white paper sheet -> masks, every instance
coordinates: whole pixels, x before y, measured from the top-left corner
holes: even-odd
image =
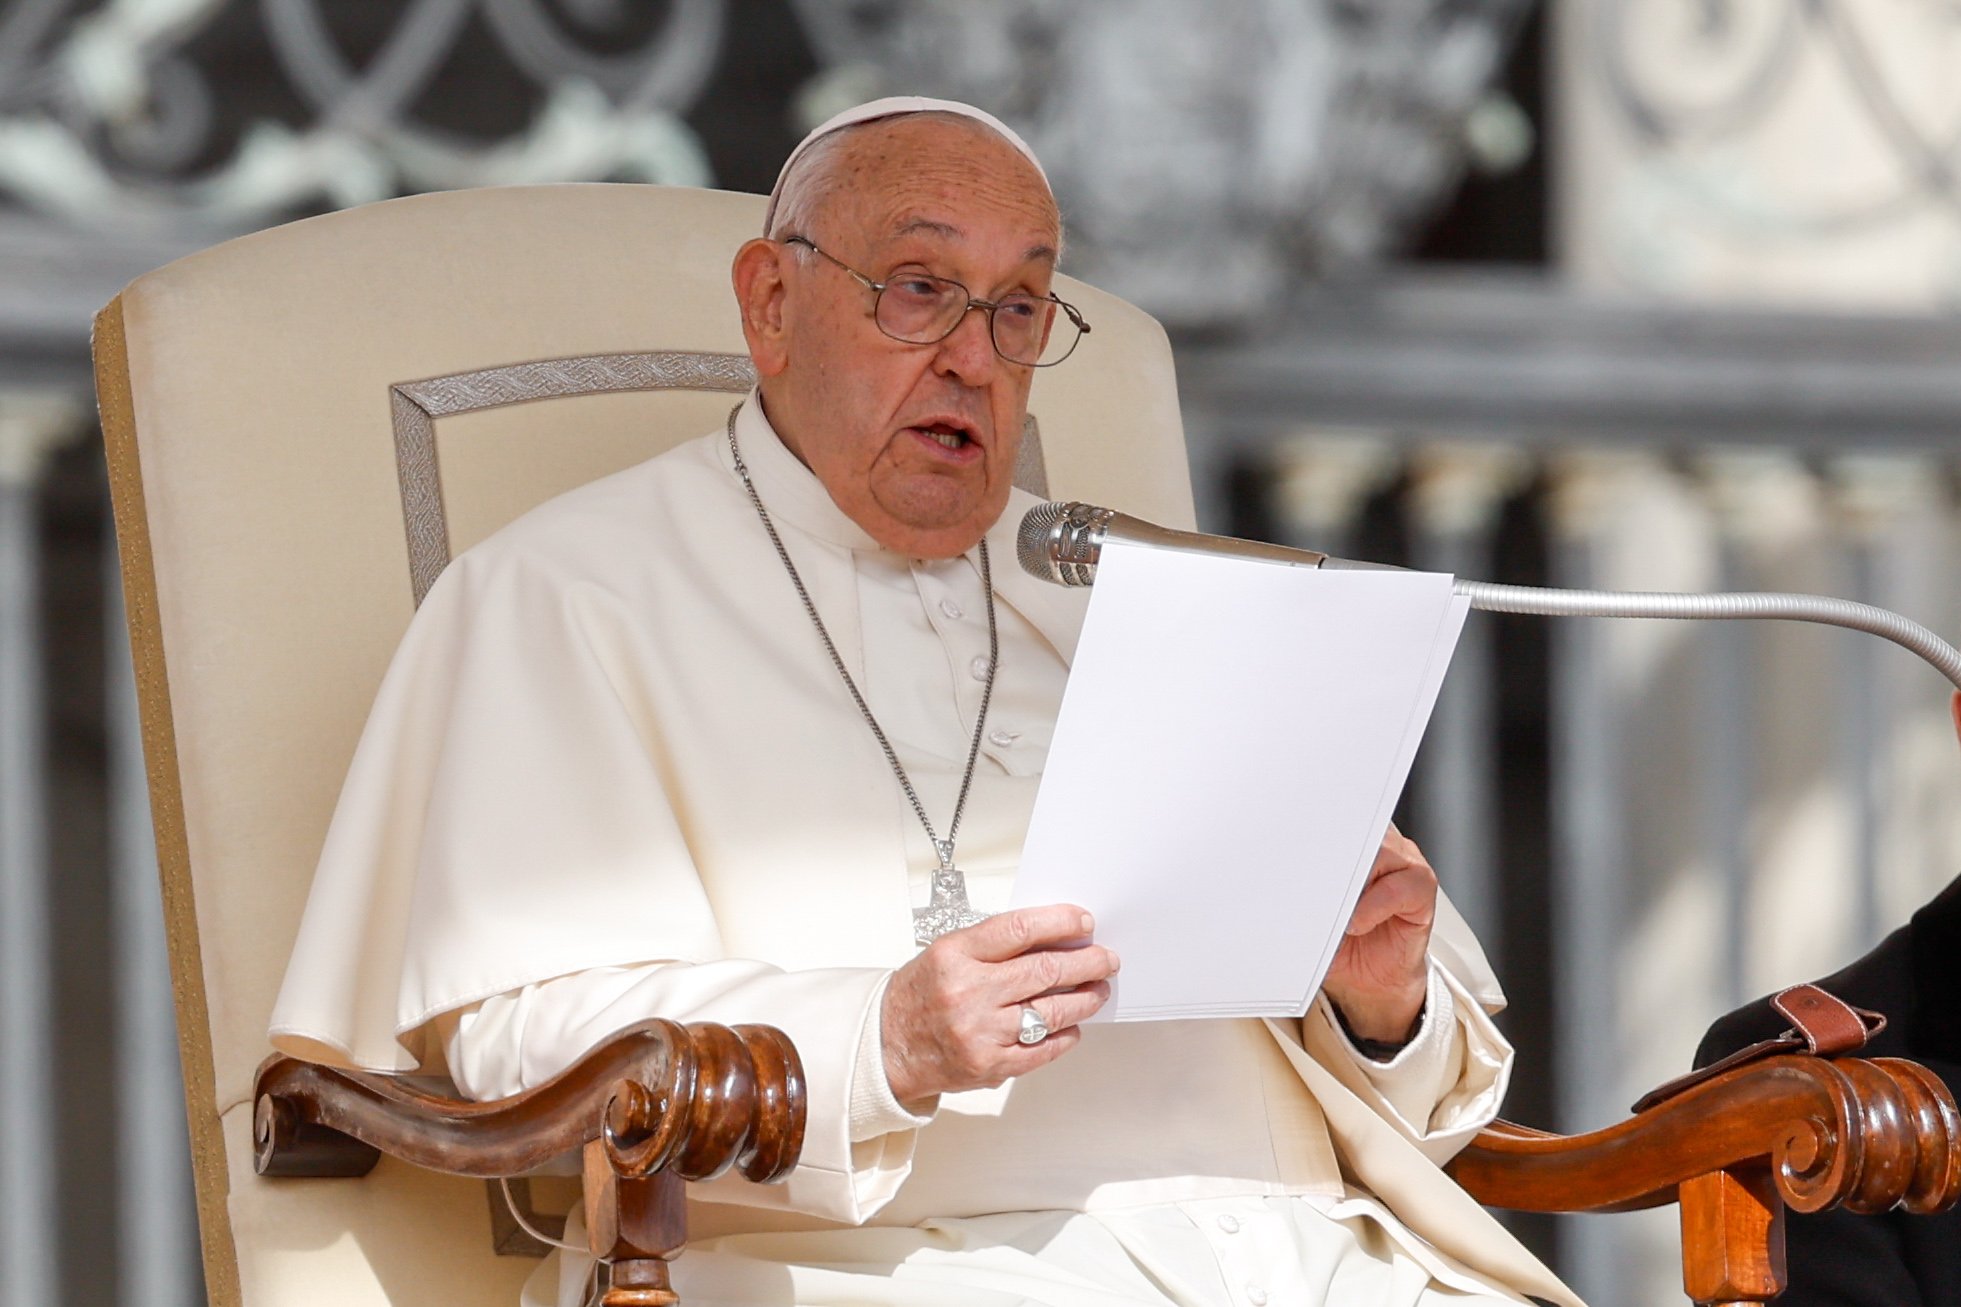
[[[1331,960],[1408,773],[1468,608],[1446,574],[1321,570],[1166,551],[1112,541],[1105,546],[1013,892],[1013,904],[1078,903],[1097,916],[1097,939],[1123,960],[1104,1018],[1117,1019],[1304,1014]]]

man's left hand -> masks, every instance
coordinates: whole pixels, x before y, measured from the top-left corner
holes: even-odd
[[[1390,825],[1323,987],[1356,1038],[1398,1045],[1412,1037],[1420,1019],[1428,984],[1428,945],[1434,918],[1438,886],[1437,877],[1418,847]]]

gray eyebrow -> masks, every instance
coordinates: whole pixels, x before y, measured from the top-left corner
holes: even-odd
[[[921,232],[955,240],[963,240],[966,234],[960,227],[942,221],[921,217],[915,217],[901,225],[894,233],[894,239]],[[1058,257],[1056,246],[1043,242],[1028,247],[1023,254],[1023,261],[1046,261],[1054,264]]]
[[[964,239],[965,233],[962,229],[947,223],[925,218],[913,218],[901,226],[894,234],[894,238],[903,237],[919,232],[925,232],[951,239]]]

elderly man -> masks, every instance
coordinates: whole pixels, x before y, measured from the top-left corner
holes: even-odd
[[[1199,1021],[1084,1027],[1120,964],[1073,904],[976,915],[1005,904],[1082,615],[1082,598],[1003,568],[1026,497],[1011,486],[1033,368],[1065,357],[1083,320],[1049,292],[1063,237],[1048,183],[1026,145],[987,114],[941,101],[883,101],[820,127],[784,167],[763,237],[737,252],[733,284],[760,383],[718,432],[547,504],[455,561],[429,596],[384,683],[337,812],[271,1033],[289,1051],[395,1069],[441,1059],[466,1093],[500,1096],[548,1079],[613,1030],[649,1016],[775,1023],[806,1060],[812,1116],[802,1165],[780,1189],[724,1181],[699,1187],[676,1287],[692,1303],[1431,1304],[1571,1295],[1435,1169],[1497,1110],[1511,1053],[1486,1017],[1497,988],[1414,845],[1391,833],[1316,1007],[1303,1022]],[[556,1291],[577,1302],[585,1273],[569,1267]]]

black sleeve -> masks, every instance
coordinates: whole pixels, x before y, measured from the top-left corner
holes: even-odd
[[[1961,1210],[1924,1218],[1897,1212],[1870,1216],[1841,1211],[1788,1215],[1786,1244],[1790,1288],[1778,1301],[1779,1307],[1932,1307],[1961,1302]],[[1864,1056],[1914,1056],[1929,1060],[1910,1037],[1925,1029],[1926,995],[1916,991],[1930,962],[1930,951],[1917,947],[1921,919],[1888,937],[1878,948],[1850,966],[1816,983],[1852,1005],[1883,1012],[1890,1024],[1861,1051]],[[1763,998],[1727,1015],[1713,1025],[1698,1048],[1695,1065],[1701,1067],[1747,1045],[1782,1033],[1789,1025]],[[1950,919],[1961,918],[1961,896],[1952,885],[1939,901],[1952,899]],[[1950,975],[1961,953],[1953,944],[1943,954]],[[1946,994],[1956,992],[1952,979],[1943,979]],[[1953,1068],[1933,1066],[1945,1075]]]
[[[1924,1061],[1961,1062],[1961,876],[1915,914],[1909,927],[1913,1005],[1907,1017],[1911,1056]]]

